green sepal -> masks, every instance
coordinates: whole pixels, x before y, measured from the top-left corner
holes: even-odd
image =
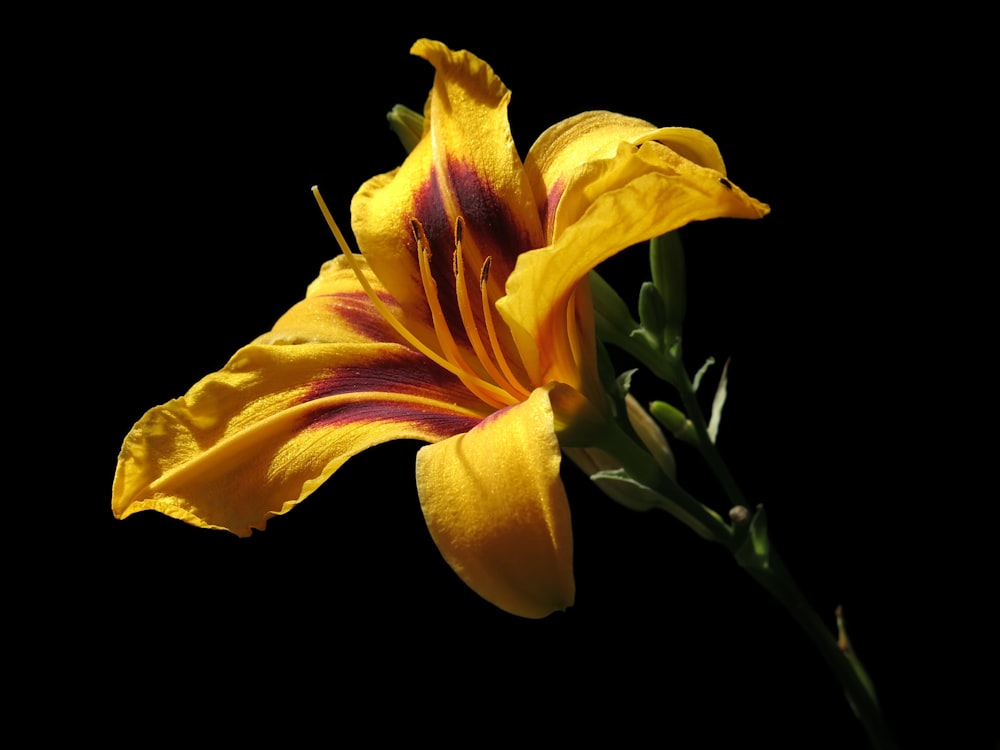
[[[728,368],[730,361],[728,358],[724,365],[716,391],[712,406],[712,410],[707,430],[708,436],[713,443],[716,442],[723,409],[727,398],[728,380]]]
[[[767,517],[763,505],[758,505],[755,512],[751,518],[749,526],[751,540],[755,554],[759,559],[763,561],[763,567],[767,567],[769,563],[770,551],[770,542],[768,534]]]
[[[616,386],[618,390],[618,393],[622,399],[630,392],[632,378],[638,370],[636,367],[622,372],[616,379]]]
[[[763,505],[758,505],[756,509],[745,528],[746,534],[742,542],[734,552],[735,558],[740,565],[746,568],[761,570],[767,570],[770,566],[770,541],[768,536],[767,519]]]
[[[621,413],[620,405],[624,396],[620,391],[620,387],[610,355],[603,341],[597,340],[596,345],[598,375],[607,397],[607,401],[611,408],[613,417]]]
[[[708,357],[702,367],[696,372],[692,382],[692,391],[697,392],[702,378],[710,367],[715,364],[715,359],[712,357]]]

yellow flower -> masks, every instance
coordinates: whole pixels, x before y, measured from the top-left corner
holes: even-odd
[[[574,602],[570,513],[560,475],[560,439],[577,441],[608,411],[597,376],[593,318],[587,278],[590,269],[622,249],[695,220],[724,216],[755,218],[768,210],[725,179],[724,165],[714,142],[698,131],[680,128],[657,129],[644,121],[606,112],[588,112],[559,123],[541,135],[522,163],[511,140],[506,111],[510,93],[488,65],[471,54],[422,39],[411,50],[437,68],[422,138],[399,169],[366,182],[352,201],[352,224],[361,253],[328,261],[302,301],[285,314],[270,331],[236,353],[224,369],[201,380],[185,396],[148,411],[125,439],[114,482],[112,507],[119,518],[150,508],[198,526],[226,529],[244,537],[303,500],[352,456],[383,441],[406,438],[429,442],[417,454],[415,482],[429,530],[446,560],[477,593],[508,612],[539,618]]]

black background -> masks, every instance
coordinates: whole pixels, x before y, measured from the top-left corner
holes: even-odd
[[[509,118],[521,155],[545,127],[580,111],[599,108],[704,130],[719,142],[732,180],[773,208],[762,222],[710,222],[687,229],[690,303],[686,350],[692,369],[708,356],[732,357],[730,398],[718,443],[749,498],[768,507],[773,539],[817,610],[828,619],[843,604],[856,649],[871,669],[888,720],[906,747],[936,740],[987,742],[995,690],[984,605],[992,598],[981,567],[956,568],[953,552],[975,521],[952,524],[957,496],[972,518],[978,511],[946,456],[948,408],[933,391],[950,365],[929,353],[943,345],[937,288],[913,254],[934,241],[918,228],[928,197],[913,195],[909,116],[928,102],[919,69],[882,54],[877,31],[846,27],[824,35],[788,34],[763,18],[690,22],[658,15],[625,19],[479,20],[333,23],[314,18],[172,19],[94,38],[60,73],[50,104],[66,127],[47,125],[59,146],[39,153],[44,223],[24,255],[60,237],[46,278],[67,284],[48,305],[57,326],[39,348],[56,361],[38,453],[51,457],[37,475],[47,497],[40,525],[26,524],[43,573],[29,586],[49,653],[59,653],[56,694],[89,690],[96,674],[110,690],[93,726],[151,734],[201,716],[225,734],[259,726],[288,735],[311,727],[326,739],[391,737],[401,724],[412,738],[477,745],[482,735],[577,741],[610,729],[616,745],[652,741],[678,747],[726,747],[744,741],[778,747],[864,747],[864,735],[810,642],[729,558],[663,514],[637,514],[612,504],[569,464],[564,470],[574,521],[578,601],[568,612],[529,622],[501,613],[466,588],[440,558],[424,526],[413,483],[414,443],[389,444],[355,457],[304,504],[247,540],[191,528],[149,512],[115,522],[107,505],[120,440],[146,409],[180,394],[275,321],[337,251],[308,189],[318,183],[341,226],[348,226],[350,196],[365,179],[398,166],[404,155],[383,117],[396,102],[421,110],[433,77],[430,65],[407,54],[412,40],[428,35],[488,60],[513,92]],[[629,299],[646,277],[644,252],[636,250],[616,258],[605,271]],[[720,508],[718,492],[693,455],[679,448],[680,479],[693,493]],[[644,400],[671,394],[646,374],[634,386]],[[974,588],[971,598],[957,597],[952,581]]]

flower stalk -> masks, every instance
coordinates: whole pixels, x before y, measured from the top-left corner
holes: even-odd
[[[592,273],[596,324],[600,340],[623,349],[677,391],[684,411],[664,401],[654,401],[649,408],[653,417],[676,437],[694,445],[722,487],[731,505],[728,525],[718,514],[679,486],[674,479],[657,471],[655,461],[621,431],[610,432],[600,447],[621,463],[620,472],[598,472],[590,478],[612,497],[626,481],[642,487],[651,506],[666,510],[705,539],[723,544],[746,572],[777,600],[807,634],[842,687],[850,707],[864,727],[874,750],[890,750],[897,747],[878,705],[871,679],[849,646],[838,607],[838,636],[834,635],[820,616],[812,609],[768,536],[766,512],[761,504],[751,512],[743,494],[714,442],[726,389],[724,371],[710,421],[706,420],[696,394],[696,383],[688,375],[680,355],[685,300],[683,250],[675,232],[650,242],[653,283],[643,283],[639,298],[639,323],[632,318],[625,303],[603,279]]]

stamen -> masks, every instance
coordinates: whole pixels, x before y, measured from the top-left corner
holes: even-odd
[[[411,227],[416,241],[420,272],[426,298],[430,308],[436,335],[447,359],[471,375],[479,377],[465,359],[454,339],[440,303],[436,282],[433,277],[430,265],[430,255],[429,244],[421,224],[415,217],[411,222]]]
[[[517,392],[526,398],[530,395],[530,391],[522,386],[513,373],[499,343],[492,316],[492,306],[490,302],[487,287],[492,259],[488,255],[483,264],[480,274],[480,288],[483,312],[491,347],[498,364],[503,372],[511,392]]]
[[[456,292],[461,318],[471,344],[480,362],[494,381],[508,392],[520,392],[524,389],[517,386],[516,381],[512,382],[496,367],[487,351],[474,316],[469,299],[464,270],[465,264],[462,252],[463,221],[460,216],[456,222],[455,238],[456,248],[453,257],[453,265],[456,277]],[[523,392],[525,397],[530,394]]]
[[[518,403],[510,394],[493,384],[488,382],[457,367],[425,345],[396,317],[380,299],[370,285],[323,199],[317,186],[313,186],[312,191],[327,222],[341,250],[362,287],[377,310],[401,337],[423,355],[460,379],[463,384],[474,394],[485,402],[497,408]]]
[[[468,363],[455,340],[440,303],[436,282],[433,277],[430,265],[430,253],[429,244],[421,224],[417,219],[412,218],[411,225],[417,245],[418,256],[422,282],[424,286],[425,295],[431,311],[435,332],[446,358],[473,378],[481,379],[479,375]],[[480,398],[500,408],[517,402],[516,398],[512,400],[507,392],[503,391],[506,397],[502,403],[498,404],[488,395],[470,387]]]

